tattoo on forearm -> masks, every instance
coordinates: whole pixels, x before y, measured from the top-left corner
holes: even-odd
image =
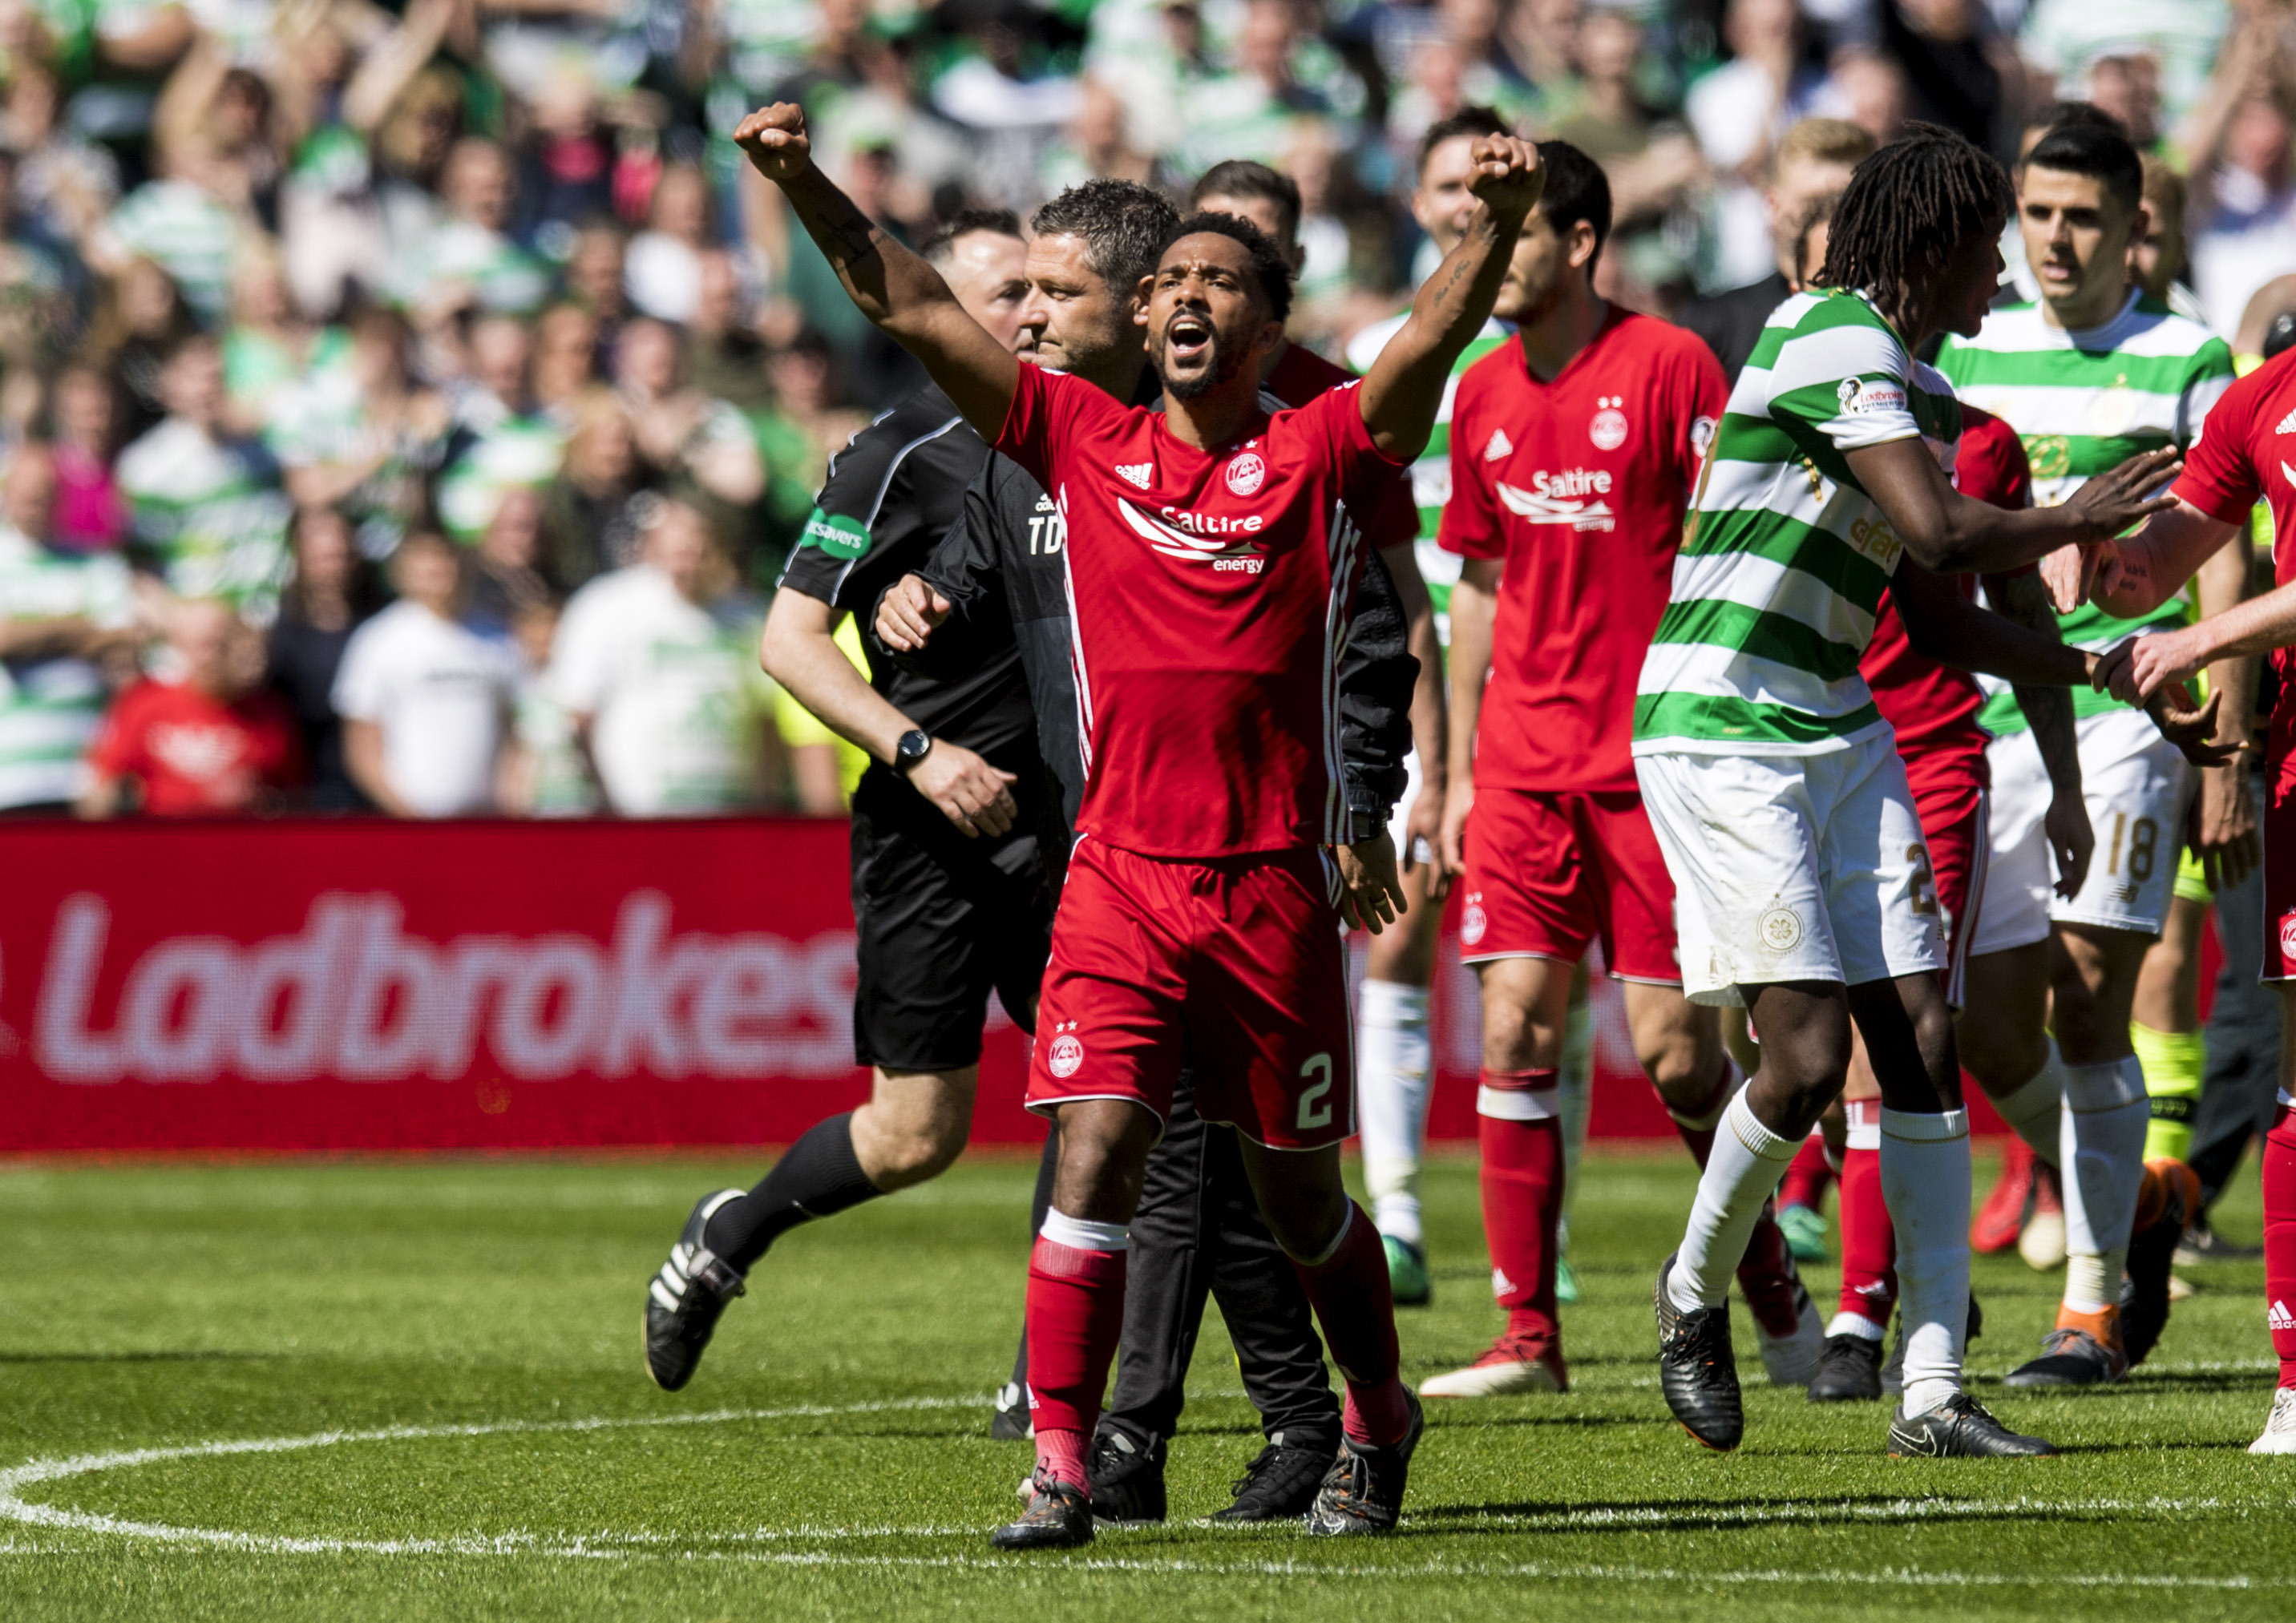
[[[824,196],[810,192],[795,201],[799,219],[832,262],[840,266],[864,263],[878,255],[880,229],[840,193]]]

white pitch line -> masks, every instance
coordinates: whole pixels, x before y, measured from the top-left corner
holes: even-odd
[[[376,1428],[283,1438],[235,1439],[30,1461],[0,1471],[0,1520],[61,1530],[102,1533],[159,1542],[203,1544],[257,1553],[543,1553],[543,1540],[528,1534],[444,1539],[374,1540],[300,1538],[135,1521],[26,1501],[20,1490],[39,1483],[176,1460],[283,1453],[348,1444],[519,1434],[594,1432],[618,1430],[987,1406],[991,1399],[985,1398],[922,1398],[836,1406],[795,1406],[775,1409],[724,1410],[663,1415]],[[546,1553],[581,1554],[587,1551],[570,1545]]]
[[[852,1569],[1011,1570],[1012,1559],[955,1553],[917,1555],[722,1548],[737,1545],[980,1537],[973,1527],[799,1527],[711,1534],[612,1533],[547,1537],[529,1533],[373,1540],[267,1535],[132,1521],[26,1501],[20,1492],[32,1485],[168,1461],[284,1453],[346,1444],[608,1430],[982,1406],[988,1398],[934,1398],[660,1415],[376,1428],[283,1438],[236,1439],[37,1460],[0,1471],[0,1518],[30,1528],[123,1537],[146,1542],[252,1553],[517,1556],[591,1561],[715,1561],[767,1566]],[[1985,1574],[1897,1569],[1864,1571],[1702,1570],[1604,1564],[1463,1561],[1368,1565],[1266,1559],[1234,1561],[1144,1555],[1071,1557],[1067,1565],[1092,1571],[1275,1577],[1315,1576],[1379,1579],[1496,1577],[1637,1583],[1784,1583],[1919,1587],[2067,1587],[2221,1590],[2296,1587],[2296,1578],[2241,1575]],[[1520,1527],[1559,1530],[1706,1522],[1740,1526],[1841,1520],[1875,1521],[1908,1517],[1972,1519],[2037,1511],[2171,1513],[2223,1509],[2218,1499],[2057,1501],[2022,1496],[2008,1500],[1901,1499],[1872,1505],[1751,1504],[1740,1507],[1561,1510],[1548,1513],[1485,1513],[1457,1519],[1457,1528]],[[68,1552],[12,1543],[0,1545],[0,1555],[61,1554]],[[1422,1520],[1422,1531],[1446,1531],[1441,1520]]]

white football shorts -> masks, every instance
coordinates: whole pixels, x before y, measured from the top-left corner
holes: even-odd
[[[1796,756],[1653,753],[1635,758],[1644,801],[1676,885],[1684,987],[1693,1002],[1742,1005],[1741,987],[1803,980],[1857,985],[1944,968],[1947,961],[1929,853],[1892,733],[1885,726],[1841,750]]]
[[[2196,782],[2188,764],[2140,709],[2116,709],[2081,719],[2075,724],[2084,796],[2095,840],[2095,855],[2081,890],[2069,900],[2054,895],[2055,872],[2043,824],[2053,793],[2040,752],[2030,728],[2004,735],[1987,749],[1992,775],[1991,858],[1970,949],[1977,956],[2046,940],[2054,922],[2079,923],[2157,937],[2165,922],[2184,842],[2186,813]]]

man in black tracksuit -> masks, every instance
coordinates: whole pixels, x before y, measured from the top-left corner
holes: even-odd
[[[1095,1511],[1108,1521],[1162,1521],[1164,1455],[1185,1402],[1185,1383],[1208,1293],[1218,1297],[1268,1442],[1215,1520],[1257,1521],[1302,1513],[1340,1442],[1340,1417],[1304,1291],[1259,1214],[1232,1128],[1205,1123],[1193,1110],[1191,1078],[1184,1072],[1162,1139],[1149,1162],[1131,1236],[1123,1337],[1113,1396],[1099,1424],[1091,1465]],[[1012,650],[1025,670],[1047,783],[1039,844],[1049,863],[1062,865],[1084,788],[1065,579],[1063,521],[1042,488],[1011,459],[993,455],[966,492],[962,515],[913,579],[898,584],[877,615],[879,642],[920,670],[945,676],[997,663]],[[1058,199],[1037,216],[1029,269],[1036,289],[1023,328],[1036,331],[1041,359],[1115,391],[1137,389],[1144,360],[1119,290],[1136,285],[1120,250],[1128,236],[1144,241],[1151,256],[1161,235],[1124,231],[1127,217],[1152,213],[1139,188],[1096,182]],[[1373,553],[1341,670],[1341,741],[1348,807],[1370,829],[1382,829],[1403,786],[1416,662],[1406,648],[1407,622],[1393,578]],[[996,1418],[998,1435],[1025,1436],[1026,1341]],[[1042,1224],[1054,1152],[1049,1142],[1031,1225]]]
[[[939,681],[877,660],[865,681],[833,639],[846,614],[865,617],[887,584],[920,564],[949,527],[989,450],[939,388],[927,387],[889,411],[838,453],[781,584],[763,636],[766,668],[821,720],[874,758],[852,799],[851,848],[858,965],[854,1015],[856,1060],[873,1072],[870,1102],[809,1128],[752,1191],[717,1190],[697,1201],[668,1258],[648,1286],[646,1338],[649,1373],[670,1390],[689,1381],[719,1316],[769,1248],[786,1230],[933,1177],[955,1160],[968,1140],[988,997],[994,988],[1016,1019],[1029,1021],[1049,947],[1052,894],[1037,848],[1046,784],[1017,650]],[[962,214],[924,248],[974,319],[1018,344],[1024,249],[1017,217],[1005,210]]]

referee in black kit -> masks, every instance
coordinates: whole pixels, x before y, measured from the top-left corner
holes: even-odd
[[[1164,1521],[1166,1446],[1185,1406],[1185,1384],[1208,1295],[1218,1298],[1267,1439],[1215,1521],[1266,1521],[1303,1513],[1340,1445],[1340,1416],[1307,1299],[1292,1263],[1269,1234],[1246,1176],[1234,1129],[1206,1123],[1193,1112],[1192,1077],[1184,1070],[1162,1138],[1150,1157],[1135,1218],[1115,1389],[1095,1438],[1089,1463],[1095,1514],[1116,1523]],[[991,455],[965,496],[963,516],[917,571],[894,583],[875,613],[878,643],[923,673],[949,679],[1003,666],[1017,647],[1035,702],[1039,752],[1054,782],[1040,824],[1049,857],[1064,856],[1084,785],[1065,586],[1065,526],[1041,487],[1008,457]],[[1161,197],[1133,183],[1098,179],[1070,189],[1037,212],[1028,262],[1031,292],[1021,354],[1128,400],[1142,391],[1146,363],[1135,294],[1179,219]],[[1382,830],[1403,787],[1416,660],[1407,651],[1407,621],[1395,580],[1373,552],[1339,675],[1346,805],[1365,837]],[[998,1436],[1025,1436],[1025,1343],[992,1428]],[[1049,1144],[1031,1227],[1043,1222],[1053,1158]],[[1262,395],[1269,411],[1287,403]]]
[[[1017,649],[941,681],[877,660],[867,681],[832,641],[846,614],[867,616],[888,585],[922,562],[953,522],[989,450],[939,388],[927,387],[880,418],[837,455],[773,603],[763,640],[766,669],[819,719],[874,758],[852,799],[851,852],[859,963],[854,1022],[857,1061],[873,1069],[870,1102],[808,1129],[752,1191],[719,1190],[701,1198],[646,1294],[646,1357],[652,1380],[673,1391],[690,1380],[720,1315],[775,1240],[789,1228],[932,1178],[955,1160],[969,1136],[988,997],[993,988],[1014,1019],[1029,1026],[1048,952],[1053,898],[1037,844],[1046,794],[1034,718]],[[966,210],[922,250],[985,329],[1017,348],[1025,286],[1020,222],[1010,211]]]

